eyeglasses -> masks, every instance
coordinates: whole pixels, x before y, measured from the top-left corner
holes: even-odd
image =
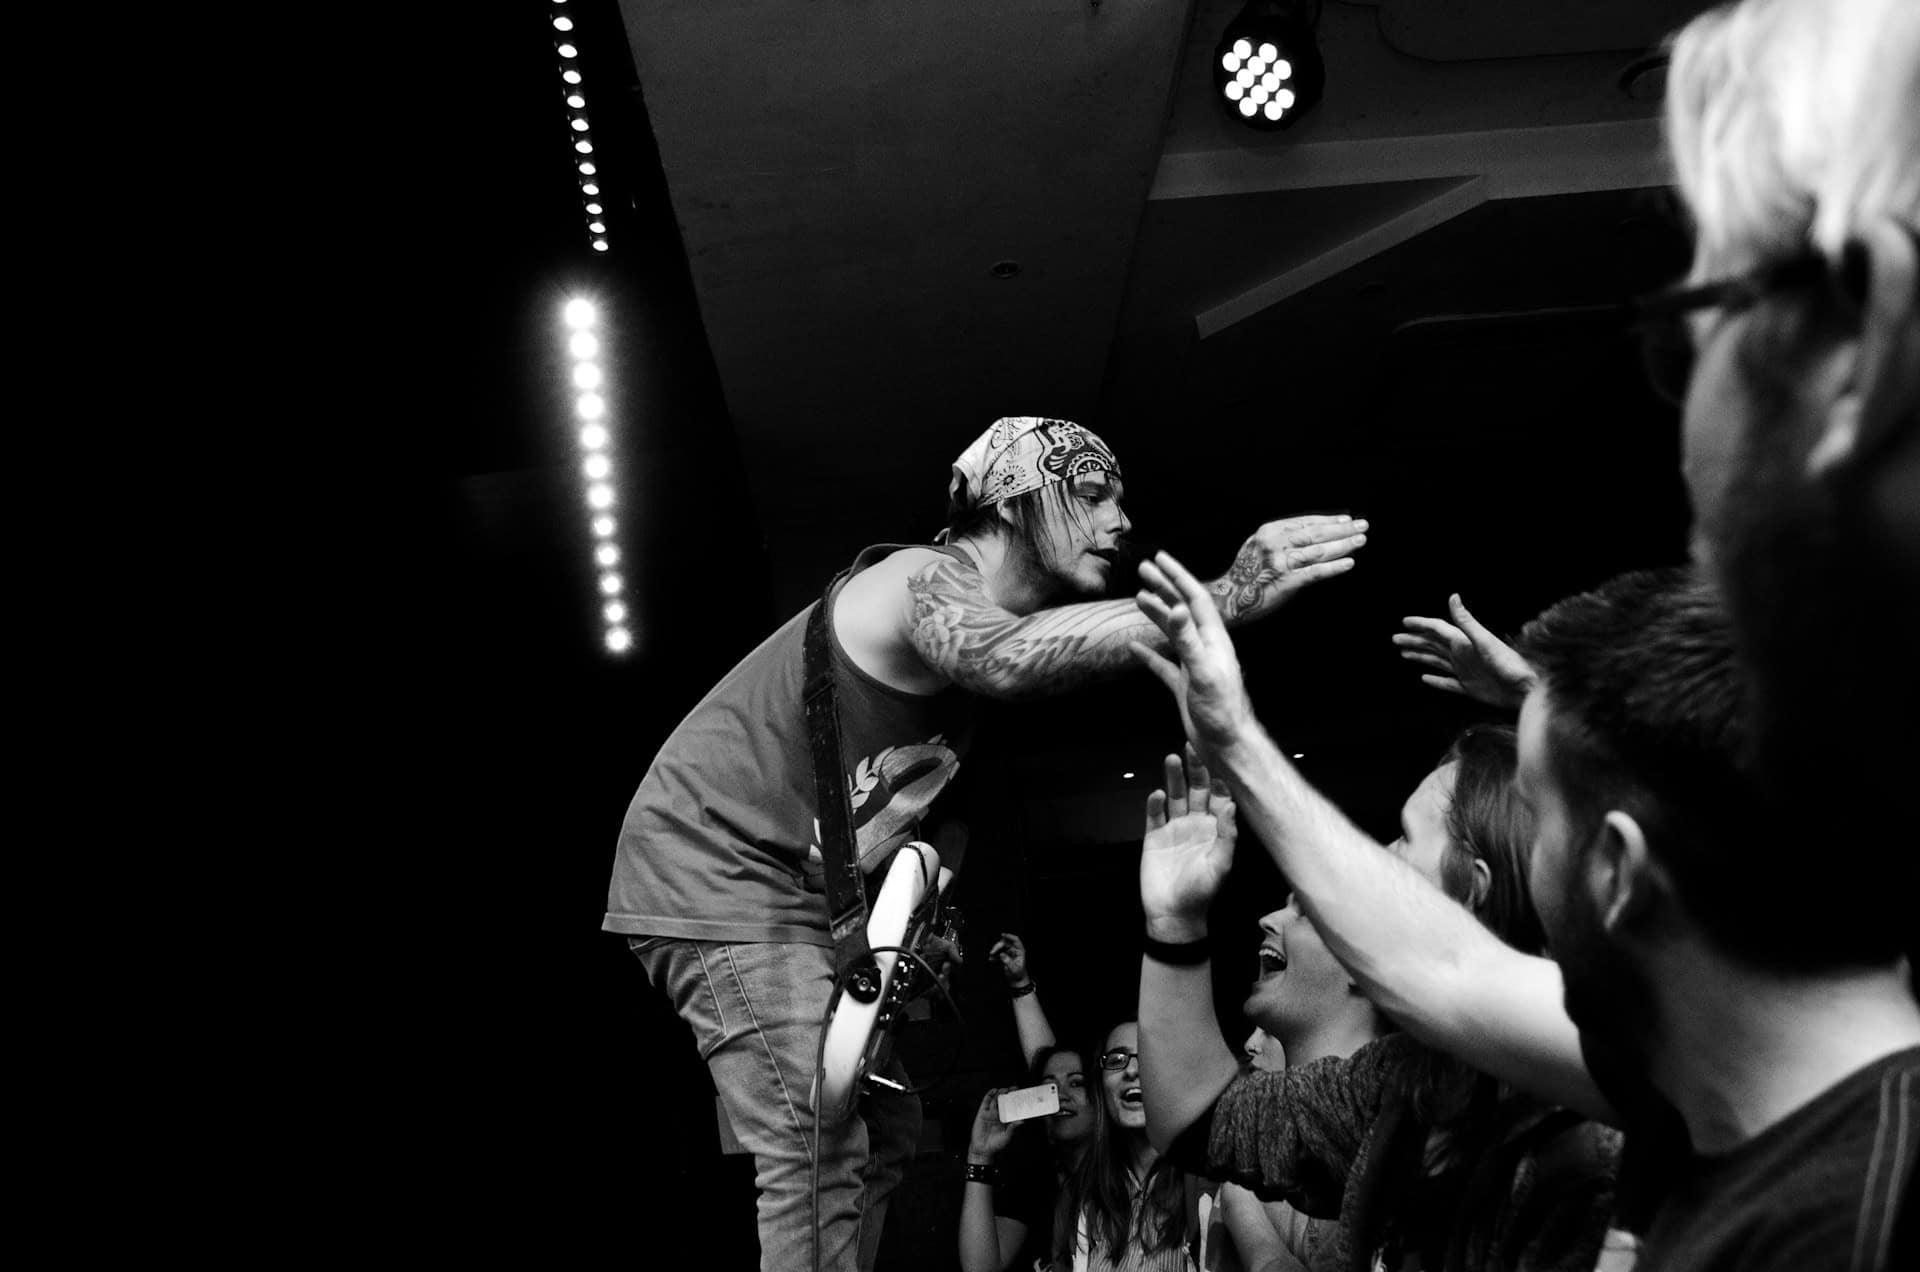
[[[1810,249],[1764,265],[1743,275],[1696,285],[1676,285],[1638,298],[1626,307],[1642,340],[1643,363],[1653,388],[1664,400],[1677,405],[1683,403],[1692,376],[1695,348],[1683,320],[1689,314],[1713,308],[1732,315],[1748,309],[1769,297],[1786,292],[1808,290],[1830,280],[1826,258]]]
[[[1136,1060],[1139,1052],[1123,1048],[1113,1048],[1101,1054],[1099,1058],[1100,1067],[1105,1071],[1114,1072],[1124,1070],[1132,1060]]]

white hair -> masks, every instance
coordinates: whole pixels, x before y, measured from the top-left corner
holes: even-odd
[[[1920,226],[1920,0],[1738,0],[1699,15],[1674,37],[1666,100],[1666,136],[1677,183],[1696,230],[1695,278],[1735,273],[1811,245],[1832,257],[1860,227],[1888,216]]]

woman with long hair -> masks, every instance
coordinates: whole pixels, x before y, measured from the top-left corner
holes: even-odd
[[[1195,1266],[1187,1242],[1197,1228],[1192,1212],[1194,1198],[1186,1175],[1163,1162],[1147,1137],[1145,1107],[1139,1068],[1137,1022],[1118,1022],[1106,1033],[1099,1055],[1101,1116],[1095,1122],[1086,1151],[1065,1180],[1055,1214],[1053,1250],[1054,1272],[1190,1272]]]

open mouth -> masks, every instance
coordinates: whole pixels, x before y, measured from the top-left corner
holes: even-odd
[[[1123,1106],[1130,1109],[1138,1109],[1143,1107],[1143,1100],[1141,1088],[1136,1085],[1127,1087],[1121,1094],[1120,1099]]]
[[[1259,950],[1259,977],[1263,979],[1287,970],[1288,961],[1284,951],[1272,944],[1263,944]]]

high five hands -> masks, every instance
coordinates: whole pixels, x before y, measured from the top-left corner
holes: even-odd
[[[1394,634],[1393,641],[1407,660],[1432,669],[1421,676],[1422,682],[1435,688],[1469,697],[1488,705],[1518,710],[1535,681],[1534,673],[1519,654],[1477,621],[1465,607],[1458,593],[1449,596],[1449,608],[1453,621],[1424,617],[1405,617],[1402,623],[1409,631]]]
[[[1189,739],[1205,754],[1230,743],[1238,732],[1255,720],[1230,635],[1210,592],[1170,554],[1161,552],[1138,566],[1142,585],[1135,602],[1169,640],[1174,657],[1170,659],[1135,641],[1130,650],[1175,695]]]
[[[1141,895],[1149,937],[1175,944],[1195,940],[1207,934],[1207,910],[1226,878],[1232,863],[1236,831],[1233,801],[1224,783],[1213,779],[1196,751],[1189,744],[1184,756],[1166,755],[1164,762],[1164,787],[1149,795],[1146,806],[1146,830],[1140,864]]]

